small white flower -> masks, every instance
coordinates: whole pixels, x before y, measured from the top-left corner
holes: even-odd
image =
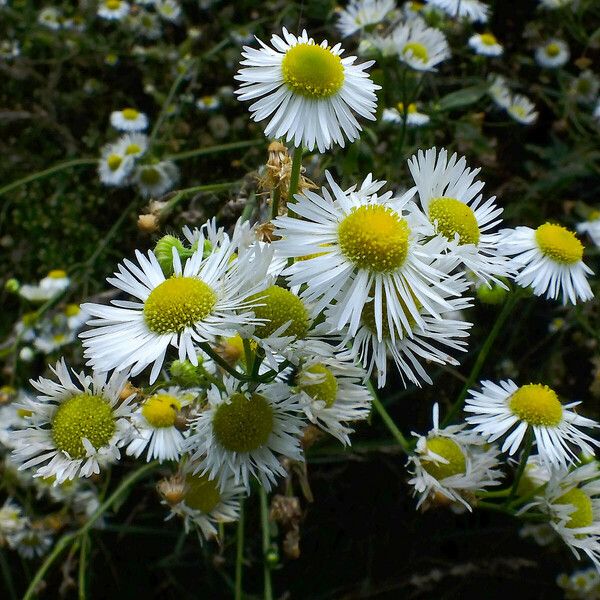
[[[171,190],[177,182],[179,178],[179,170],[174,162],[166,160],[159,163],[140,165],[136,168],[133,176],[133,180],[138,187],[141,194],[145,197],[159,197],[165,194]]]
[[[57,8],[51,7],[46,7],[39,12],[37,21],[41,25],[53,30],[59,30],[61,27],[62,14]]]
[[[532,124],[538,119],[538,113],[535,109],[535,106],[525,95],[515,94],[511,95],[507,103],[506,110],[511,117],[518,122],[524,124]]]
[[[101,0],[97,13],[101,17],[110,20],[123,20],[129,13],[130,7],[129,3],[123,0]]]
[[[133,108],[126,108],[121,110],[112,112],[110,116],[110,122],[113,127],[121,131],[133,132],[144,131],[148,126],[148,117],[143,113]]]
[[[158,14],[164,19],[173,23],[177,23],[180,19],[182,14],[181,7],[176,0],[156,0],[155,4],[155,8]]]
[[[535,55],[536,60],[540,66],[551,69],[558,68],[566,64],[570,56],[569,47],[565,41],[558,39],[550,39],[542,45],[536,48]]]
[[[7,498],[0,510],[0,544],[10,535],[18,532],[24,529],[28,523],[27,517],[23,515],[23,508],[20,506],[10,498]]]
[[[397,27],[392,34],[393,43],[400,60],[412,68],[419,71],[435,71],[437,65],[451,55],[449,46],[444,35],[440,30],[428,27],[422,19],[414,19]]]
[[[539,0],[541,7],[550,10],[554,10],[566,7],[572,5],[574,2],[574,0]]]
[[[473,414],[465,419],[473,428],[473,432],[484,435],[490,443],[506,435],[501,451],[513,455],[519,449],[528,430],[532,428],[540,460],[543,464],[563,467],[578,460],[570,446],[576,446],[581,450],[593,455],[595,446],[600,446],[599,442],[580,431],[578,427],[595,428],[599,425],[593,420],[580,416],[571,409],[581,403],[575,402],[563,405],[554,391],[546,385],[538,384],[530,384],[519,387],[510,379],[497,384],[490,381],[481,381],[482,391],[469,390],[470,397],[466,399],[465,412]]]
[[[492,74],[487,78],[490,85],[488,92],[495,104],[500,108],[507,109],[511,102],[511,92],[506,80],[502,75],[496,74]]]
[[[597,75],[588,69],[580,73],[578,77],[577,77],[572,80],[569,90],[569,94],[575,98],[579,102],[583,104],[588,104],[597,100],[599,89],[600,91],[600,80]]]
[[[126,155],[121,144],[116,143],[106,145],[102,150],[102,154],[98,166],[98,175],[103,185],[119,187],[127,185],[135,164],[134,156]]]
[[[577,230],[579,233],[586,234],[590,237],[592,241],[596,246],[600,246],[600,212],[594,211],[590,216],[588,220],[580,223],[577,226]]]
[[[148,137],[142,133],[127,133],[120,138],[115,145],[115,149],[118,149],[117,153],[125,157],[132,157],[136,159],[144,155],[148,147]]]
[[[451,17],[458,18],[464,18],[471,22],[487,22],[489,15],[489,6],[478,0],[429,0],[427,5],[432,6],[440,9]]]
[[[488,32],[489,33],[475,34],[470,37],[468,43],[471,48],[478,54],[485,56],[496,57],[502,55],[503,51],[503,48],[494,35]]]
[[[196,100],[196,106],[199,110],[204,111],[210,111],[218,109],[220,106],[220,102],[218,97],[214,95],[206,95]]]
[[[33,526],[29,525],[19,531],[7,536],[7,541],[10,548],[15,549],[23,558],[32,559],[43,556],[51,548],[53,541],[53,537],[52,532],[41,526]]]
[[[32,302],[43,302],[55,297],[68,288],[70,284],[70,279],[64,270],[57,269],[49,272],[47,276],[40,281],[38,285],[33,285],[25,284],[19,288],[19,295]]]
[[[382,121],[400,124],[406,119],[406,127],[421,127],[428,124],[430,120],[430,118],[427,114],[419,112],[415,103],[410,103],[405,111],[404,105],[401,101],[396,108],[384,109],[382,115]]]
[[[338,20],[336,25],[343,37],[347,37],[370,26],[375,25],[383,21],[390,12],[394,10],[395,6],[395,0],[350,0],[346,8],[339,11],[338,16]]]

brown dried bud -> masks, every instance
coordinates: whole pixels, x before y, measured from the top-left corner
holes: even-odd
[[[286,557],[294,560],[300,558],[300,550],[299,546],[300,538],[300,532],[298,527],[295,527],[287,532],[284,538],[282,545],[283,551]]]
[[[186,486],[184,477],[180,474],[176,474],[168,478],[163,479],[159,481],[156,487],[158,493],[168,504],[172,506],[177,504],[183,500],[185,496]]]
[[[119,401],[122,402],[128,399],[132,394],[136,394],[136,395],[140,393],[140,389],[136,387],[128,380],[119,396]]]
[[[278,494],[275,494],[271,500],[270,519],[279,523],[287,527],[295,525],[302,516],[302,512],[299,498],[295,496],[286,496]]]
[[[322,430],[313,425],[309,424],[304,430],[301,442],[303,447],[305,450],[309,448],[325,436]]]
[[[257,226],[256,231],[257,239],[260,241],[270,243],[277,239],[281,239],[279,237],[274,235],[274,226],[272,222],[267,222],[261,224]]]
[[[159,221],[158,217],[153,214],[143,214],[138,216],[137,226],[140,231],[148,234],[156,232],[159,228]]]

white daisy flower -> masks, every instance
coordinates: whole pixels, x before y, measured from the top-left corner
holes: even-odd
[[[258,50],[244,46],[242,68],[235,77],[242,84],[236,92],[241,100],[256,100],[250,107],[253,120],[258,121],[271,117],[264,133],[270,137],[280,138],[285,136],[287,142],[293,141],[294,146],[304,146],[311,150],[316,146],[321,153],[336,143],[344,147],[344,134],[349,141],[357,140],[361,128],[353,113],[370,120],[375,120],[376,101],[375,90],[381,88],[371,81],[365,71],[374,61],[355,65],[356,56],[341,58],[343,51],[339,43],[330,48],[325,40],[319,46],[304,30],[298,38],[283,28],[283,38],[274,34],[271,39],[274,50],[259,40],[262,49]]]
[[[250,476],[257,478],[268,492],[278,476],[285,476],[286,471],[278,457],[284,457],[298,461],[303,460],[300,444],[301,430],[303,422],[300,416],[302,408],[296,396],[291,395],[288,385],[279,383],[261,384],[251,392],[245,389],[236,389],[238,382],[231,377],[224,377],[225,391],[221,391],[214,386],[208,391],[208,406],[191,424],[192,433],[185,443],[185,450],[190,454],[195,473],[207,474],[211,479],[218,479],[221,490],[225,488],[231,476],[235,485],[242,484],[247,491],[250,487]]]
[[[370,412],[372,397],[363,383],[367,377],[363,370],[355,366],[351,357],[347,354],[337,353],[335,357],[314,355],[307,358],[296,373],[292,389],[298,396],[299,401],[308,419],[346,445],[350,445],[349,433],[353,431],[346,423],[366,419]]]
[[[102,0],[97,11],[98,16],[110,20],[121,20],[129,14],[130,6],[128,2],[121,0]]]
[[[449,253],[459,259],[465,267],[483,282],[493,281],[500,285],[504,286],[499,278],[511,275],[510,261],[498,253],[499,233],[491,233],[501,222],[500,216],[503,210],[495,204],[495,196],[484,201],[481,192],[485,183],[475,179],[481,168],[471,169],[466,166],[466,159],[454,153],[449,159],[446,149],[431,148],[424,152],[420,150],[408,162],[409,169],[417,187],[420,202],[431,235],[438,234],[447,241]]]
[[[488,21],[489,15],[489,6],[477,0],[428,0],[428,5],[433,6],[440,9],[451,17],[458,18],[464,18],[471,22],[480,22],[484,23]]]
[[[6,537],[9,547],[17,551],[23,558],[32,559],[45,555],[52,545],[53,541],[53,536],[52,532],[40,525],[32,526],[31,525]]]
[[[370,26],[375,25],[383,21],[389,13],[395,9],[395,0],[349,0],[347,7],[339,11],[336,26],[341,33],[343,37],[347,37]]]
[[[138,187],[141,194],[145,197],[159,197],[165,194],[171,190],[179,179],[179,170],[175,164],[171,161],[166,160],[158,163],[141,165],[137,167],[133,176],[134,181]]]
[[[499,470],[498,451],[494,447],[484,448],[480,437],[465,431],[464,425],[449,426],[441,430],[439,424],[439,407],[437,403],[433,406],[433,429],[425,436],[413,433],[417,438],[415,453],[410,456],[407,463],[409,471],[413,476],[408,483],[414,487],[414,494],[419,496],[417,507],[439,495],[444,499],[459,503],[470,511],[475,493],[489,486],[498,485],[502,476]]]
[[[46,7],[39,12],[37,20],[38,24],[39,24],[53,30],[59,30],[61,27],[62,14],[57,8],[51,7]]]
[[[133,26],[139,34],[150,40],[156,40],[160,38],[162,34],[161,22],[159,17],[157,14],[142,10],[134,17]]]
[[[12,498],[7,498],[0,510],[0,543],[4,543],[6,537],[22,530],[27,526],[28,520],[26,516],[24,516],[22,507],[12,500]]]
[[[34,468],[36,477],[55,477],[55,485],[79,477],[89,477],[100,472],[100,468],[120,458],[119,447],[125,443],[130,429],[129,419],[131,412],[130,401],[133,395],[121,402],[120,397],[129,376],[127,372],[114,373],[108,380],[106,373],[94,372],[92,376],[74,372],[77,382],[73,381],[65,363],[62,359],[51,369],[59,382],[44,378],[30,382],[40,393],[35,400],[25,399],[21,408],[31,412],[19,429],[14,432],[15,446],[13,458],[20,463],[19,470]]]
[[[156,0],[154,5],[157,12],[162,18],[166,20],[171,22],[176,23],[180,20],[182,14],[181,7],[176,0]]]
[[[121,110],[112,112],[110,116],[110,122],[113,127],[118,130],[131,132],[144,131],[148,126],[148,117],[143,113],[133,108],[126,108]]]
[[[422,311],[439,318],[439,307],[450,307],[441,297],[444,292],[452,294],[453,290],[442,283],[446,276],[431,264],[443,249],[444,242],[437,236],[425,245],[419,243],[411,214],[403,214],[414,192],[410,190],[400,197],[392,198],[392,192],[377,195],[385,182],[373,181],[369,174],[358,190],[353,186],[344,192],[326,171],[326,177],[333,193],[324,187],[320,195],[308,190],[297,196],[293,209],[301,218],[281,217],[275,218],[276,233],[281,239],[273,244],[277,255],[304,259],[297,261],[285,271],[291,286],[303,286],[301,298],[314,305],[315,314],[329,307],[329,320],[338,331],[348,324],[350,336],[356,333],[365,304],[374,298],[374,319],[378,336],[381,341],[385,325],[389,325],[392,337],[403,337],[402,331],[410,330],[409,317],[419,324],[423,324]]]
[[[121,154],[124,157],[132,157],[136,159],[144,155],[148,148],[148,137],[142,133],[127,133],[121,137],[115,145],[118,150],[117,154]]]
[[[578,233],[587,234],[596,246],[600,246],[600,211],[593,211],[589,216],[588,220],[580,223],[576,226]]]
[[[177,250],[173,248],[173,276],[166,278],[153,252],[148,250],[148,257],[136,250],[138,265],[126,259],[114,277],[107,280],[115,287],[137,298],[136,302],[113,300],[112,306],[84,303],[81,308],[94,318],[87,323],[94,328],[80,334],[89,363],[102,370],[122,370],[132,366],[132,375],[137,375],[148,365],[153,364],[149,383],[157,379],[169,346],[177,347],[180,361],[188,358],[193,365],[198,365],[197,352],[194,343],[214,341],[217,336],[233,336],[239,328],[255,323],[247,296],[260,290],[270,261],[270,249],[257,247],[231,262],[231,258],[238,247],[238,235],[234,233],[233,239],[226,238],[203,259],[204,244],[182,265]]]
[[[195,474],[185,471],[159,484],[159,491],[165,499],[162,503],[169,506],[170,512],[165,521],[177,516],[183,519],[186,533],[193,525],[200,530],[203,539],[210,539],[218,536],[217,524],[233,522],[239,520],[240,501],[245,491],[243,487],[235,484],[232,478],[225,479],[221,488],[217,479],[210,479],[207,475]],[[178,500],[173,503],[172,499]]]
[[[600,88],[600,80],[597,75],[588,69],[580,73],[577,77],[573,79],[568,93],[581,103],[586,104],[596,101]]]
[[[204,111],[210,111],[215,110],[219,108],[221,104],[219,100],[218,96],[212,95],[206,95],[196,100],[196,106],[199,110]]]
[[[518,94],[511,95],[506,107],[505,107],[509,115],[518,122],[524,124],[532,124],[537,120],[539,113],[535,109],[535,104],[529,100],[526,96]]]
[[[419,71],[435,71],[438,64],[451,56],[450,49],[444,34],[438,29],[428,27],[422,19],[414,19],[398,26],[391,35],[399,58],[410,67]]]
[[[404,16],[407,20],[416,19],[422,18],[424,13],[429,11],[428,10],[425,3],[417,0],[409,0],[402,5],[402,12]]]
[[[502,75],[496,74],[490,74],[488,77],[488,81],[490,85],[488,92],[494,102],[499,108],[506,109],[511,105],[511,92],[506,80]]]
[[[535,229],[520,226],[513,230],[501,230],[502,241],[500,251],[512,257],[519,274],[515,278],[516,283],[524,287],[531,286],[536,296],[544,295],[549,299],[557,299],[562,296],[562,304],[591,300],[593,295],[586,277],[594,273],[583,261],[584,246],[572,231],[560,225],[547,222]]]
[[[175,460],[179,458],[185,435],[181,430],[181,423],[177,423],[183,407],[191,403],[196,395],[196,392],[189,390],[184,391],[176,387],[171,387],[165,390],[159,390],[142,402],[132,415],[132,424],[131,441],[127,448],[126,453],[137,458],[147,449],[147,462],[157,458],[160,462],[168,460]]]
[[[125,154],[122,145],[118,143],[107,144],[102,150],[102,154],[98,166],[98,175],[103,185],[120,187],[126,185],[133,170],[135,163],[134,157]]]
[[[581,450],[593,455],[595,446],[600,446],[599,442],[580,431],[578,427],[595,428],[599,425],[593,420],[580,416],[571,409],[581,403],[575,402],[563,405],[554,391],[544,384],[529,384],[519,387],[510,379],[496,384],[490,381],[481,381],[482,391],[470,390],[466,401],[465,412],[473,414],[465,419],[473,427],[473,431],[486,437],[490,443],[508,434],[502,446],[502,451],[512,455],[519,449],[528,430],[532,429],[540,460],[543,464],[563,467],[578,460],[570,446],[576,446]]]
[[[503,47],[492,33],[487,32],[482,34],[475,34],[470,37],[468,43],[471,48],[478,54],[484,56],[496,57],[503,54]]]
[[[554,10],[569,6],[573,4],[575,0],[539,0],[541,7],[550,10]]]
[[[558,39],[551,39],[535,49],[535,58],[538,64],[542,67],[551,69],[560,67],[567,63],[570,56],[569,47],[565,41]]]
[[[589,568],[575,571],[570,576],[565,573],[561,573],[556,580],[557,585],[565,591],[565,598],[572,600],[600,600],[600,574],[596,568],[591,567]]]
[[[384,109],[382,115],[382,121],[400,124],[406,119],[406,127],[420,127],[429,123],[430,117],[426,114],[418,111],[416,103],[410,103],[405,110],[403,102],[399,102],[396,108]]]
[[[70,283],[70,279],[65,271],[61,269],[56,269],[50,271],[46,277],[41,280],[38,285],[32,285],[26,284],[21,286],[18,291],[20,296],[32,302],[44,302],[57,296],[69,287]]]

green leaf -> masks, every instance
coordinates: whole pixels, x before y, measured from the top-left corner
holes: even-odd
[[[443,97],[438,104],[439,110],[443,111],[447,111],[473,104],[479,100],[487,91],[488,87],[487,84],[479,84],[474,86],[468,87],[449,94]]]

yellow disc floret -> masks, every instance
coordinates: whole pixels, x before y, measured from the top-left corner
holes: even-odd
[[[145,302],[143,311],[145,322],[150,330],[158,334],[171,333],[176,333],[201,321],[209,315],[215,306],[217,299],[215,292],[202,280],[192,277],[173,276],[157,286],[150,294]]]
[[[133,120],[137,119],[140,113],[136,109],[132,108],[126,108],[122,110],[122,116],[127,120]]]
[[[108,445],[116,429],[114,413],[108,401],[100,396],[83,393],[74,396],[63,402],[57,409],[51,423],[51,433],[53,441],[57,448],[68,453],[71,458],[76,459],[83,458],[87,455],[82,439],[87,438],[95,449]]]
[[[407,114],[415,114],[417,111],[416,103],[410,103],[405,111],[403,102],[399,102],[397,105],[397,110],[402,114],[406,113]]]
[[[450,240],[454,240],[455,234],[459,234],[459,244],[478,244],[480,236],[479,226],[473,210],[466,204],[456,199],[447,197],[439,197],[431,200],[429,206],[429,218],[432,223],[437,222],[437,231]]]
[[[172,427],[176,420],[178,413],[181,409],[181,402],[174,396],[166,394],[157,394],[147,399],[142,406],[142,414],[151,426],[157,428]]]
[[[281,65],[284,83],[294,92],[307,98],[318,99],[331,97],[340,90],[344,82],[344,69],[340,57],[332,53],[330,49],[313,44],[301,43],[289,49],[284,57]]]
[[[120,8],[121,4],[121,0],[106,0],[105,3],[106,8],[110,9],[111,10],[116,10]]]
[[[218,442],[226,449],[232,452],[250,452],[258,449],[266,444],[273,429],[274,421],[273,410],[267,399],[256,393],[249,397],[241,393],[235,393],[231,397],[229,402],[221,404],[216,410],[213,417],[213,431]]]
[[[466,473],[466,458],[460,446],[453,440],[449,438],[441,436],[435,436],[428,439],[426,443],[427,450],[441,457],[447,461],[444,463],[438,460],[422,460],[423,468],[438,481],[455,475]]]
[[[372,204],[352,209],[351,213],[342,220],[338,227],[338,239],[341,251],[349,259],[359,268],[377,272],[389,272],[403,266],[408,254],[410,229],[406,220],[390,208],[382,205]]]
[[[560,54],[560,46],[557,44],[552,42],[546,45],[545,50],[546,54],[550,57],[555,57]]]
[[[140,173],[140,179],[143,184],[150,185],[155,185],[161,181],[162,177],[161,173],[156,167],[149,166],[142,169]]]
[[[518,418],[533,426],[538,426],[555,427],[561,422],[563,413],[562,406],[557,395],[551,388],[546,385],[538,384],[529,384],[520,387],[512,396],[509,401],[509,408]]]
[[[497,44],[497,40],[495,36],[493,34],[489,33],[484,33],[480,35],[480,39],[483,44],[487,46],[493,46]]]
[[[107,164],[111,171],[116,171],[120,166],[123,160],[121,156],[116,154],[110,154],[107,159]]]
[[[135,155],[140,153],[142,149],[139,145],[135,143],[131,143],[126,147],[125,152],[126,155]]]
[[[253,310],[257,319],[266,319],[265,323],[257,326],[254,334],[261,339],[267,338],[280,327],[289,321],[291,321],[288,327],[281,335],[286,336],[293,336],[298,339],[305,338],[309,328],[309,314],[304,304],[300,298],[291,292],[281,287],[275,285],[249,297],[248,301],[255,301],[258,305]]]
[[[184,502],[189,507],[204,513],[209,513],[219,504],[221,497],[216,481],[209,479],[207,475],[187,475],[185,481],[185,487]]]
[[[566,525],[569,528],[578,528],[592,526],[594,519],[592,501],[588,495],[582,490],[578,488],[573,488],[558,498],[555,502],[557,504],[566,504],[571,505],[576,509],[569,515],[569,519]]]
[[[579,262],[583,256],[583,245],[572,231],[557,224],[545,223],[537,228],[535,232],[535,238],[538,246],[543,254],[558,263],[567,265]]]
[[[299,388],[315,400],[324,402],[327,408],[333,406],[336,400],[338,391],[338,382],[332,371],[324,365],[319,363],[310,366],[303,370],[298,377]]]
[[[412,58],[415,58],[424,63],[428,62],[428,51],[425,45],[418,42],[409,42],[403,47],[402,53]]]

